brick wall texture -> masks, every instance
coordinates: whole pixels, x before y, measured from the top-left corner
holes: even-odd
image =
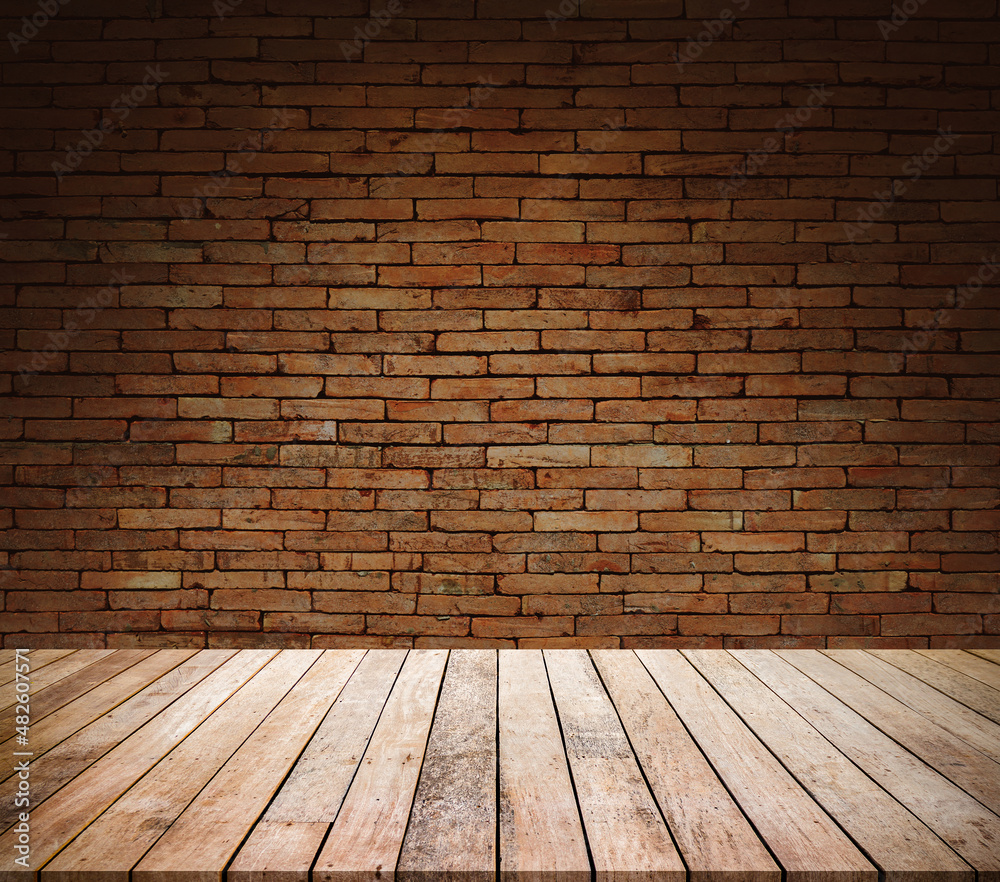
[[[0,626],[6,646],[235,646],[940,647],[1000,645],[1000,300],[1000,135],[1000,19],[996,0],[4,0],[2,11],[2,361],[0,365]]]

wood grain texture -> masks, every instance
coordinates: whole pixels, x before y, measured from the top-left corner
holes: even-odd
[[[35,777],[31,787],[37,804],[75,776],[81,769],[101,756],[138,728],[156,713],[229,658],[234,652],[198,654],[192,651],[158,652],[65,706],[31,728],[30,743],[35,762],[44,763],[45,775]],[[0,830],[6,830],[16,817],[12,801],[17,782],[14,777],[7,777],[0,785]],[[13,739],[0,746],[0,770],[9,774],[13,767]]]
[[[1000,690],[1000,665],[976,655],[960,650],[914,650],[922,655],[963,673],[995,689]]]
[[[914,677],[864,651],[858,650],[826,650],[826,655],[854,672],[935,724],[948,731],[993,760],[1000,762],[1000,726]]]
[[[638,655],[758,832],[762,835],[791,882],[877,882],[877,871],[835,823],[797,783],[690,663],[674,650],[641,650]]]
[[[597,880],[613,882],[685,882],[686,871],[654,799],[647,786],[612,703],[601,685],[588,654],[583,650],[545,650],[544,657],[565,741],[565,747]]]
[[[51,684],[31,694],[31,716],[33,728],[42,725],[45,717],[76,698],[84,695],[92,689],[152,655],[155,650],[121,650],[111,653]],[[16,706],[11,706],[0,712],[0,732],[10,732],[13,728]]]
[[[398,882],[488,882],[495,878],[497,862],[497,660],[495,651],[452,650],[450,656],[396,873]]]
[[[829,815],[833,817],[883,873],[887,882],[973,882],[975,875],[971,868],[922,823],[859,769],[813,727],[739,662],[740,652],[725,653],[693,650],[682,652]]]
[[[131,870],[254,731],[315,659],[318,651],[307,653],[284,653],[265,667],[97,819],[43,870],[43,882],[81,882],[90,873],[102,868],[109,882],[127,882]]]
[[[288,882],[307,882],[310,869],[347,793],[407,653],[400,650],[368,650],[264,814],[226,871],[229,882],[261,882],[275,878]]]
[[[364,650],[300,650],[282,653],[277,664],[288,658],[298,667],[285,674],[279,689],[285,695],[274,708],[136,866],[131,875],[132,882],[170,882],[180,877],[193,882],[212,882],[221,878],[226,866],[254,824],[364,655]],[[220,708],[227,719],[239,719],[239,708]],[[212,836],[201,835],[203,830],[212,830]],[[247,686],[253,689],[256,678]]]
[[[962,740],[823,654],[812,650],[797,651],[777,650],[777,654],[789,662],[915,755],[922,759],[994,811],[1000,813],[1000,765]]]
[[[64,678],[112,654],[116,650],[94,650],[89,652],[67,652],[63,656],[53,659],[51,663],[31,670],[30,676],[31,696],[37,695],[43,690]],[[0,687],[0,710],[5,709],[15,702],[15,684],[13,680]],[[0,727],[0,732],[4,732],[6,727]]]
[[[915,757],[792,665],[771,651],[746,650],[737,654],[740,661],[846,756],[929,827],[976,870],[980,881],[1000,882],[1000,852],[995,848],[1000,839],[1000,819],[956,785]]]
[[[707,881],[716,874],[724,874],[727,882],[774,882],[781,879],[780,870],[640,661],[634,653],[615,650],[594,650],[590,655],[617,710],[646,778],[680,850],[693,882]]]
[[[31,673],[40,672],[42,668],[55,661],[78,651],[73,649],[31,649],[28,654]],[[3,649],[0,658],[0,687],[16,680],[15,660],[15,651],[11,649]],[[90,652],[100,652],[100,650],[93,650]]]
[[[505,882],[591,882],[591,869],[583,828],[541,652],[536,650],[499,650],[499,657],[500,845],[501,879]]]
[[[428,650],[408,654],[333,827],[313,869],[314,882],[370,882],[393,879],[402,844],[448,654],[441,650]]]
[[[36,866],[46,863],[71,839],[77,835],[146,772],[179,743],[276,654],[275,650],[249,650],[237,654],[183,694],[156,716],[96,761],[73,755],[46,758],[46,774],[65,775],[60,764],[67,763],[74,767],[73,779],[34,809],[31,818],[32,853]],[[0,837],[0,879],[11,882],[25,879],[27,875],[13,864],[13,844],[16,834],[12,828]]]
[[[28,870],[13,865],[15,775],[0,783],[0,881],[52,882],[517,882],[877,882],[1000,882],[1000,816],[983,803],[995,801],[998,725],[970,705],[989,706],[996,689],[950,665],[913,651],[659,650],[192,650],[81,650],[52,659],[47,689],[59,705],[32,727],[32,865]],[[996,664],[980,655],[964,652],[959,665]],[[116,657],[123,670],[101,667]]]
[[[895,651],[877,650],[869,650],[870,654],[910,674],[996,723],[1000,723],[1000,691],[993,688],[965,674],[915,652],[904,650]]]

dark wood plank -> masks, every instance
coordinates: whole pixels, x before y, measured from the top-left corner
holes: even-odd
[[[395,877],[404,882],[493,882],[497,865],[497,659],[495,651],[455,649],[451,652]]]

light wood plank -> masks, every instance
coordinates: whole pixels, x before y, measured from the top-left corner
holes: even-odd
[[[31,816],[31,834],[32,856],[35,866],[43,865],[99,815],[149,769],[180,742],[275,655],[274,650],[244,650],[219,667],[126,739],[95,762],[89,763],[81,773],[79,761],[72,753],[66,758],[74,768],[75,778],[35,808]],[[13,864],[15,832],[13,828],[0,836],[0,882],[23,880],[25,875]],[[50,774],[61,776],[64,772],[51,754],[45,760],[46,779]]]
[[[813,797],[831,815],[885,875],[886,882],[927,882],[929,876],[938,882],[973,882],[975,875],[971,868],[922,823],[859,769],[814,728],[737,660],[740,654],[705,650],[681,651]]]
[[[114,653],[117,650],[84,650],[86,651],[69,652],[37,670],[32,670],[30,674],[31,695],[33,696],[62,679]],[[0,710],[4,710],[12,705],[16,699],[15,682],[0,686]],[[0,728],[0,732],[7,731],[5,726]]]
[[[593,650],[591,656],[622,721],[636,755],[668,825],[676,840],[692,880],[706,880],[714,873],[724,873],[728,882],[773,882],[782,878],[780,870],[640,661],[634,653],[617,650]]]
[[[403,650],[369,650],[351,677],[265,813],[227,870],[227,882],[308,882],[310,869],[347,793],[407,653]]]
[[[338,882],[348,877],[355,882],[393,879],[414,795],[448,653],[443,650],[414,650],[408,654],[329,836],[317,859],[313,872],[314,882]]]
[[[614,708],[598,677],[585,650],[546,650],[543,654],[565,741],[565,747],[597,880],[643,882],[685,882],[686,869],[642,774]]]
[[[299,650],[292,654],[293,659],[309,670],[285,677],[285,697],[162,836],[133,870],[131,876],[132,882],[170,882],[181,877],[188,882],[219,882],[227,864],[262,812],[364,655],[364,650],[328,650],[313,665],[310,656],[315,651]],[[215,712],[233,720],[238,718],[239,708],[228,709],[225,705]],[[210,837],[199,835],[202,830],[212,830]],[[127,875],[119,882],[129,882]]]
[[[1000,723],[1000,690],[996,690],[964,674],[910,650],[868,650],[870,654],[908,673],[996,723]]]
[[[1000,851],[995,846],[1000,840],[1000,819],[956,785],[918,759],[800,671],[771,651],[745,650],[733,653],[743,664],[845,755],[936,833],[977,871],[979,882],[1000,882]]]
[[[396,873],[399,882],[493,882],[497,866],[497,657],[494,651],[456,649],[451,652]]]
[[[128,882],[129,872],[185,810],[188,805],[234,755],[268,715],[288,697],[290,688],[321,655],[319,649],[285,654],[270,663],[240,689],[50,862],[42,872],[42,882],[82,882],[88,875],[100,872],[105,882]],[[270,760],[270,751],[264,751],[258,762],[265,763]],[[299,721],[291,715],[285,725],[292,727]],[[193,837],[201,843],[205,837]]]
[[[139,650],[121,650],[113,652],[53,684],[31,695],[31,711],[32,729],[40,725],[45,717],[104,682],[152,655],[155,649]],[[0,712],[0,732],[12,732],[16,709],[15,704]]]
[[[978,656],[959,650],[928,650],[920,649],[915,651],[922,655],[963,673],[995,689],[1000,690],[1000,666]]]
[[[953,734],[995,761],[1000,762],[1000,726],[914,677],[862,650],[824,650],[825,654],[942,728]]]
[[[1000,650],[996,649],[970,649],[966,651],[971,653],[994,663],[1000,665]]]
[[[31,727],[30,748],[34,755],[32,762],[43,762],[47,774],[33,778],[32,789],[36,804],[49,796],[87,765],[109,750],[185,689],[205,676],[233,653],[220,657],[206,656],[203,662],[187,661],[196,650],[155,654],[49,716],[37,727]],[[8,776],[0,786],[0,831],[8,829],[16,817],[12,801],[18,779]],[[15,748],[12,740],[0,746],[0,769],[12,774]],[[174,691],[163,696],[156,692],[158,678],[163,678]],[[178,667],[183,668],[182,673],[176,677]]]
[[[499,650],[498,710],[500,769],[499,796],[501,881],[506,882],[591,882],[591,866],[582,825],[541,651],[537,650]]]
[[[64,657],[80,651],[72,649],[31,649],[28,653],[31,675],[49,664]],[[15,649],[0,650],[5,655],[1,657],[5,660],[0,664],[0,686],[13,682],[16,678]],[[89,650],[90,653],[98,650]]]
[[[789,882],[877,882],[878,873],[833,821],[798,784],[690,663],[675,650],[641,650],[637,654],[767,845],[785,870]]]
[[[922,759],[995,812],[1000,812],[1000,765],[963,741],[828,657],[814,650],[776,650],[777,654],[801,671],[911,752]]]

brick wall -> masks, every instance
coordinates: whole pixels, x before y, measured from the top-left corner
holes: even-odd
[[[999,224],[1000,20],[994,0],[388,0],[7,0],[2,25],[2,338],[0,625],[6,646],[983,646],[1000,644]]]

